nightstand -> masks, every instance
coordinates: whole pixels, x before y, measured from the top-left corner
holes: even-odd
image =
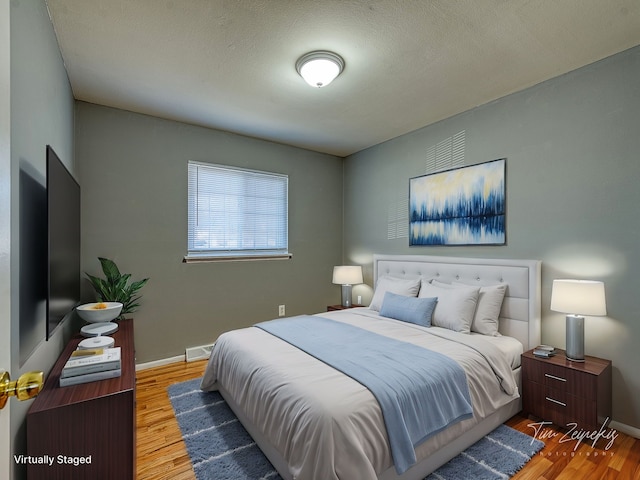
[[[339,304],[335,305],[331,305],[327,307],[327,311],[333,311],[346,309],[350,308],[361,307],[364,305],[355,304],[351,304],[353,305],[351,307],[347,307],[340,305],[342,304]]]
[[[550,358],[535,357],[532,350],[523,353],[521,358],[522,378],[523,413],[532,415],[566,428],[569,423],[577,423],[576,428],[586,430],[598,430],[604,422],[611,418],[612,404],[612,361],[586,355],[584,362],[572,362],[566,359],[564,350],[556,349],[556,355]]]

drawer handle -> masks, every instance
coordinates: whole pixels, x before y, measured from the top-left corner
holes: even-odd
[[[564,403],[549,397],[545,397],[546,399],[547,400],[554,403],[562,406],[564,407],[568,406]]]
[[[563,378],[549,374],[545,373],[545,377],[560,381],[566,382],[567,380],[564,378]]]

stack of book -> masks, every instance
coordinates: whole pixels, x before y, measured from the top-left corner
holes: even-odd
[[[545,358],[549,358],[555,355],[556,351],[554,347],[547,345],[539,345],[534,349],[533,354],[534,355],[538,357]]]
[[[100,380],[118,377],[121,376],[121,347],[115,347],[109,348],[90,350],[78,350],[74,351],[65,365],[62,370],[60,380],[60,387],[75,385]]]

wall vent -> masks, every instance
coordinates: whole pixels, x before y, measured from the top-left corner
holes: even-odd
[[[204,345],[186,348],[185,358],[187,362],[190,362],[209,358],[214,345],[213,343],[208,345]]]
[[[464,166],[465,162],[465,138],[466,132],[464,130],[429,147],[426,152],[426,173],[432,173],[457,167]]]

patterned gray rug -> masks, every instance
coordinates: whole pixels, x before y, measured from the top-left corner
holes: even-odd
[[[218,392],[202,392],[199,388],[200,378],[170,386],[167,390],[198,480],[281,480],[280,476],[242,426]],[[494,480],[507,480],[519,470],[544,446],[542,442],[506,426],[502,425],[430,475],[424,480],[457,480],[461,479]]]

